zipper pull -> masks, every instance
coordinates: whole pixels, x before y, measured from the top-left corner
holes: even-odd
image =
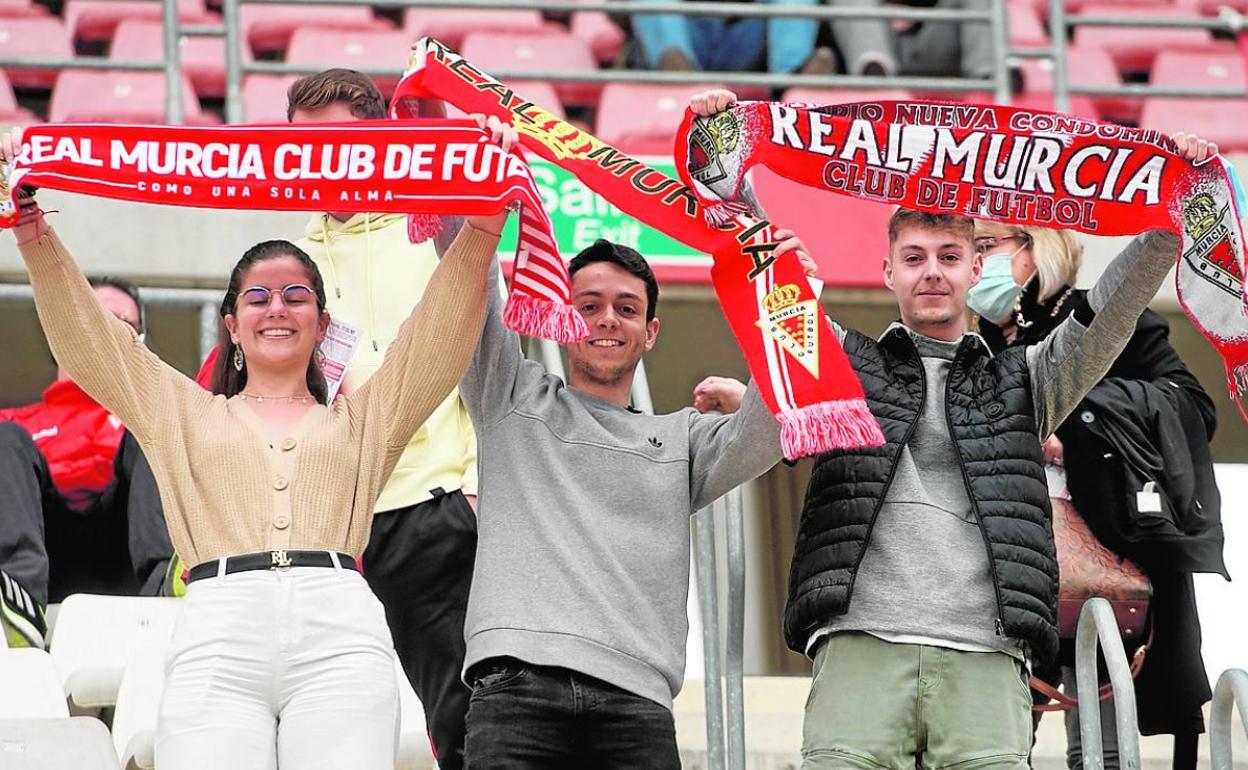
[[[372,343],[375,352],[379,352],[379,347],[377,341],[373,338]]]
[[[335,291],[337,299],[341,299],[342,295],[340,287],[335,286]]]
[[[996,632],[1000,636],[1005,636],[1004,624],[1002,619],[998,617],[995,621]]]

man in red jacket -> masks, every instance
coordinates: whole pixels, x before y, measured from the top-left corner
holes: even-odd
[[[11,646],[43,646],[43,608],[73,592],[128,592],[133,578],[129,570],[124,512],[114,511],[111,499],[114,460],[125,426],[58,369],[57,380],[46,389],[40,402],[0,412],[0,622]],[[91,281],[102,304],[141,336],[144,332],[142,306],[136,289],[117,279],[96,279]]]

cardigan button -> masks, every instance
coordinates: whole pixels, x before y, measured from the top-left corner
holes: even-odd
[[[288,488],[289,482],[285,477],[279,476],[274,480],[274,488],[278,491],[282,491]]]
[[[282,450],[287,451],[293,450],[297,444],[296,440],[292,437],[286,437],[281,444]]]
[[[282,514],[275,517],[273,524],[276,529],[283,530],[289,527],[290,523],[290,518],[283,514]]]

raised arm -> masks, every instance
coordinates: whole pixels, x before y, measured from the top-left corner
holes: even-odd
[[[117,416],[142,440],[151,434],[163,377],[186,380],[151,352],[139,339],[131,327],[111,314],[101,305],[78,265],[38,211],[34,208],[24,215],[22,223],[16,228],[19,250],[27,266],[40,322],[56,361],[83,390]]]
[[[1040,343],[1029,348],[1027,353],[1040,438],[1046,440],[1075,408],[1087,392],[1105,376],[1134,333],[1138,319],[1174,264],[1180,243],[1177,235],[1167,230],[1153,230],[1138,236],[1112,262],[1080,306]],[[1181,133],[1174,137],[1184,159],[1199,163],[1216,154],[1218,145]]]
[[[711,415],[691,414],[689,445],[691,469],[691,509],[695,511],[709,504],[735,487],[761,475],[782,459],[779,423],[767,408],[758,392],[756,385],[752,380],[746,390],[739,410],[730,415]]]
[[[499,235],[470,223],[465,225],[435,270],[422,297],[390,346],[380,368],[366,383],[347,397],[349,404],[369,404],[370,409],[380,408],[385,411],[387,444],[391,448],[406,447],[415,432],[458,383],[469,363],[480,331],[486,302],[486,283]]]
[[[1174,264],[1179,242],[1173,232],[1157,230],[1148,232],[1136,238],[1111,263],[1081,305],[1041,342],[1029,348],[1027,354],[1040,437],[1047,438],[1075,408],[1087,392],[1104,377],[1133,334],[1137,320]]]

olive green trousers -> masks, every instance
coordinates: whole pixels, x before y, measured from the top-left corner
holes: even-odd
[[[1004,653],[965,652],[935,646],[890,643],[865,633],[838,633],[821,642],[815,660],[813,682],[805,710],[802,770],[880,769],[901,770],[929,769],[1028,768],[1032,737],[1031,698],[1023,664]]]

